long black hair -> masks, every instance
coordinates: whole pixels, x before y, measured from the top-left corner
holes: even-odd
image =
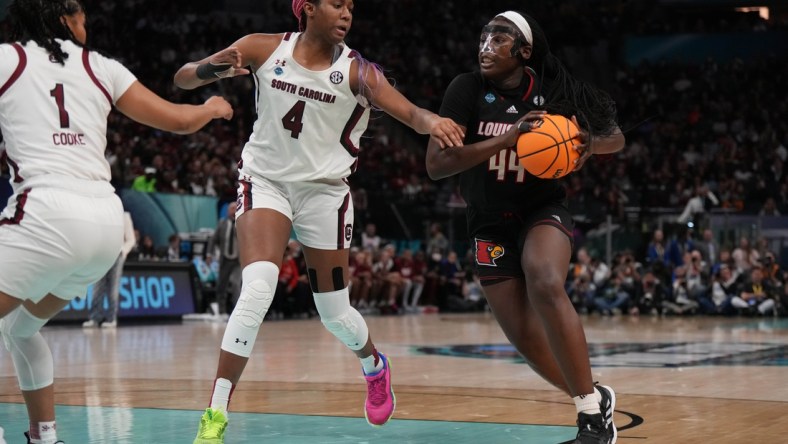
[[[540,94],[545,99],[544,108],[548,113],[569,116],[575,115],[582,128],[588,129],[592,136],[607,136],[613,134],[618,128],[616,117],[617,112],[615,102],[609,94],[588,83],[574,77],[551,51],[545,33],[536,20],[526,14],[519,12],[526,20],[532,31],[532,51],[530,59],[525,61],[526,65],[532,68],[539,76],[543,90]]]
[[[83,46],[74,36],[69,27],[63,22],[62,17],[72,15],[84,10],[79,0],[13,0],[8,9],[12,40],[17,41],[24,44],[31,40],[46,49],[57,63],[63,64],[68,57],[55,39],[70,40],[78,45]]]

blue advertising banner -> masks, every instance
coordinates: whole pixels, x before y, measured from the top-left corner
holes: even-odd
[[[195,312],[195,299],[199,290],[199,281],[192,263],[130,262],[125,264],[119,290],[119,318],[138,317],[172,317]],[[93,300],[93,287],[91,286],[86,297],[75,299],[53,319],[57,320],[86,320]]]

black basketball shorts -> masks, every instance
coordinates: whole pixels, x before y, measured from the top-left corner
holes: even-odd
[[[534,227],[542,225],[551,225],[566,235],[572,243],[574,224],[570,213],[565,204],[561,202],[548,204],[526,214],[503,213],[497,224],[488,224],[478,230],[476,235],[471,239],[475,253],[475,267],[482,285],[489,285],[513,278],[523,278],[524,274],[521,264],[522,251],[527,234]]]

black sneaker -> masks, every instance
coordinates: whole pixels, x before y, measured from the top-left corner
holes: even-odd
[[[27,439],[27,444],[31,444],[31,440],[29,434],[29,432],[24,432],[24,434]],[[61,439],[54,444],[65,444]]]
[[[612,388],[608,386],[597,385],[596,387],[600,393],[602,398],[600,402],[600,409],[605,422],[608,435],[610,439],[609,444],[616,444],[617,440],[617,430],[614,423],[613,418],[616,402],[616,395]]]
[[[577,423],[579,430],[574,444],[610,444],[610,437],[608,434],[604,419],[602,414],[591,414],[579,413]]]

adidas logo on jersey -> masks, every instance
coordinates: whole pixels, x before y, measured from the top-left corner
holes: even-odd
[[[507,109],[506,113],[515,114],[519,113],[518,112],[518,111],[514,105],[512,105]]]

